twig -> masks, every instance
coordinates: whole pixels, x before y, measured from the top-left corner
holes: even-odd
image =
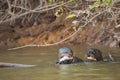
[[[18,47],[7,49],[10,50],[14,50],[23,48],[28,47],[39,46],[37,47],[42,46],[48,46],[57,45],[69,39],[75,35],[80,31],[83,29],[81,28],[87,27],[85,26],[89,24],[89,22],[90,22],[97,17],[102,14],[106,12],[106,10],[98,14],[93,17],[88,21],[81,27],[79,27],[77,31],[74,32],[74,33],[67,37],[57,42],[52,44],[38,45],[34,44],[26,45]]]
[[[50,5],[39,8],[38,7],[32,10],[28,9],[27,9],[23,7],[12,5],[13,6],[17,8],[19,8],[27,10],[26,12],[22,13],[16,14],[12,17],[3,21],[0,21],[0,24],[6,22],[8,22],[21,17],[23,16],[34,12],[34,13],[38,12],[36,13],[41,13],[46,11],[51,10],[56,8],[67,4],[71,2],[72,1],[70,1],[63,3],[59,3],[58,5],[58,3],[51,5],[53,6]],[[49,6],[50,6],[50,7],[49,8]],[[29,11],[28,12],[28,10],[29,10]]]

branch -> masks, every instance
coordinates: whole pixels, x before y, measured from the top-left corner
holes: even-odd
[[[22,13],[16,14],[12,17],[3,21],[0,21],[0,24],[3,23],[11,21],[23,16],[24,16],[31,13],[41,13],[46,11],[51,10],[56,8],[67,4],[71,2],[72,1],[69,1],[64,3],[59,2],[61,3],[56,3],[52,5],[48,5],[40,8],[38,7],[32,10],[28,9],[27,9],[23,7],[12,5],[14,7],[22,9],[27,10],[26,12]]]
[[[22,64],[10,63],[8,63],[0,62],[0,67],[18,67],[16,68],[20,67],[18,68],[25,67],[35,67],[37,65],[32,65]]]
[[[79,29],[73,33],[69,36],[55,43],[51,44],[39,45],[35,44],[31,44],[18,47],[7,49],[10,50],[15,50],[27,47],[31,47],[38,46],[36,47],[44,46],[48,46],[57,45],[71,38],[71,37],[75,37],[73,36],[75,35],[85,27],[87,26],[85,25],[87,25],[94,19],[104,13],[108,11],[105,11],[107,10],[100,12],[102,13],[97,14],[88,21],[81,27],[77,28]]]

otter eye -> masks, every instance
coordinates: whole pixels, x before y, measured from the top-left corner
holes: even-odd
[[[89,57],[90,57],[90,55],[86,55]]]
[[[65,57],[63,56],[59,57],[61,58]]]
[[[69,58],[73,56],[71,55],[68,56]]]
[[[94,57],[94,54],[90,53],[86,56],[89,57]]]

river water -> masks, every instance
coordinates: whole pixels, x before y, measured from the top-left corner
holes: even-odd
[[[57,59],[57,54],[58,50],[61,46],[42,47],[32,47],[21,49],[8,51],[7,48],[0,48],[0,62],[18,63],[23,64],[28,64],[37,65],[36,67],[24,68],[0,68],[0,80],[120,80],[120,48],[111,48],[100,46],[92,46],[80,45],[78,46],[69,46],[73,51],[75,56],[76,56],[84,60],[85,60],[85,54],[87,49],[91,47],[93,47],[99,49],[103,52],[103,56],[107,56],[110,51],[112,55],[113,55],[116,61],[114,62],[105,62],[87,63],[83,63],[67,65],[56,65],[55,63]]]

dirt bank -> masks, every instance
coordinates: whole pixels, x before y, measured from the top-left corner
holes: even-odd
[[[88,44],[90,45],[99,44],[111,47],[120,47],[120,27],[116,27],[116,24],[120,24],[120,16],[118,17],[117,17],[116,21],[108,18],[113,18],[111,17],[110,17],[109,13],[102,14],[91,21],[87,23],[87,20],[83,19],[83,22],[79,22],[79,24],[75,25],[73,23],[74,20],[76,20],[76,18],[70,18],[72,19],[66,19],[66,17],[70,12],[68,11],[64,12],[58,17],[55,16],[53,12],[49,11],[48,12],[42,13],[36,18],[32,17],[34,18],[31,20],[36,20],[37,18],[37,22],[35,21],[28,21],[28,23],[26,24],[23,24],[23,23],[28,20],[24,20],[24,22],[22,22],[18,20],[20,19],[16,19],[16,23],[14,25],[8,23],[0,24],[0,46],[19,46],[33,44],[38,44],[43,45],[50,44],[54,44],[59,42],[59,44]],[[80,19],[84,16],[87,17],[86,14],[84,14],[77,17],[77,19],[81,20]],[[90,20],[89,18],[92,16],[88,17],[88,20]],[[79,7],[75,9],[77,10],[78,8],[80,9]],[[29,25],[26,25],[28,24],[29,22]],[[66,39],[68,37],[70,38]],[[72,36],[70,37],[68,36]]]

